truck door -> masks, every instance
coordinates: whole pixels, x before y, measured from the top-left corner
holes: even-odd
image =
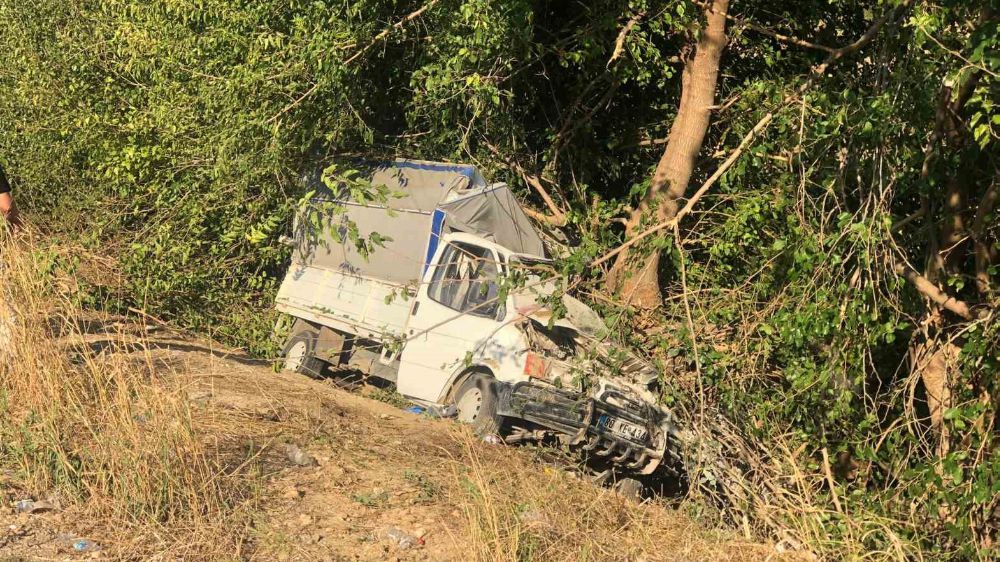
[[[401,355],[397,388],[402,395],[435,403],[446,390],[452,375],[463,368],[470,357],[483,351],[500,324],[497,319],[503,316],[504,305],[498,297],[499,258],[492,250],[467,243],[453,241],[445,244],[430,274],[425,277],[412,311],[406,335],[407,341]]]

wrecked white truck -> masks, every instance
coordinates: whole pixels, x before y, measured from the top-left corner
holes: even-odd
[[[617,474],[649,475],[672,460],[671,443],[677,433],[670,412],[656,405],[657,372],[649,363],[602,340],[600,317],[580,301],[568,296],[554,297],[555,285],[539,273],[547,268],[544,245],[506,184],[488,184],[473,166],[407,160],[365,165],[364,179],[396,194],[387,202],[359,201],[345,188],[330,189],[315,179],[313,200],[336,208],[307,217],[303,211],[295,221],[292,263],[277,295],[277,309],[295,318],[284,352],[284,369],[314,374],[328,366],[347,365],[368,375],[391,381],[403,396],[442,415],[473,424],[478,432],[500,435],[509,441],[544,440],[583,450]],[[369,252],[356,243],[376,231],[382,245]],[[562,318],[554,319],[551,303],[561,297]]]

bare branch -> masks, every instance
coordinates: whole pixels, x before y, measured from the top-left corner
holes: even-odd
[[[914,221],[919,219],[925,215],[926,211],[924,208],[921,208],[904,218],[892,224],[890,230],[892,232],[896,232],[900,230],[908,224]]]
[[[906,279],[923,295],[936,304],[954,313],[963,318],[972,320],[974,316],[969,306],[966,302],[956,299],[947,294],[940,289],[933,283],[925,277],[921,275],[913,268],[902,262],[897,262],[894,266],[895,273]]]
[[[388,28],[387,28],[374,37],[372,41],[345,61],[345,66],[350,64],[370,49],[387,38],[392,31],[400,29],[409,22],[417,18],[437,4],[439,0],[430,0],[429,2],[417,10],[411,13]]]
[[[509,166],[523,178],[525,182],[535,190],[548,208],[552,215],[551,217],[540,214],[536,218],[557,226],[563,226],[566,222],[566,214],[554,201],[551,196],[542,184],[538,176],[527,173],[525,169],[518,163],[511,159],[504,157],[497,148],[490,143],[485,143],[494,155],[502,159]],[[538,218],[545,217],[545,219]]]
[[[523,210],[528,217],[540,222],[557,227],[565,226],[566,222],[566,216],[550,216],[530,208],[526,207]]]
[[[636,244],[643,239],[655,233],[678,224],[681,219],[691,212],[698,201],[715,183],[739,158],[757,135],[768,126],[773,118],[773,111],[759,121],[751,131],[745,135],[740,144],[719,167],[703,184],[688,201],[686,205],[671,219],[660,223],[646,230],[617,248],[592,262],[591,265],[596,266],[616,256]]]
[[[609,68],[620,56],[623,51],[626,38],[632,30],[646,14],[646,10],[643,10],[634,15],[621,30],[616,40],[614,51],[607,64]]]
[[[772,30],[753,23],[743,18],[729,15],[728,18],[736,23],[754,31],[773,38],[781,42],[801,47],[832,53],[837,49],[827,46],[814,43],[801,39],[781,34]]]

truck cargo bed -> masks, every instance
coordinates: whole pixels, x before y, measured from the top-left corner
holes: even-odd
[[[297,264],[283,282],[276,300],[277,309],[284,313],[365,338],[379,340],[403,334],[410,309],[412,290],[402,285],[319,267]]]

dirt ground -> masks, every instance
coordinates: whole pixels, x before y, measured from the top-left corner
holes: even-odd
[[[454,422],[406,412],[395,405],[341,389],[335,382],[279,372],[243,355],[151,327],[142,345],[125,349],[94,333],[88,338],[94,352],[131,353],[138,360],[155,362],[159,371],[181,386],[188,396],[194,417],[206,440],[218,440],[219,450],[239,448],[260,474],[259,498],[248,542],[231,559],[259,561],[405,560],[410,561],[521,560],[764,560],[781,558],[773,546],[750,541],[733,532],[706,528],[663,500],[639,504],[584,481],[535,450],[482,443]],[[111,559],[111,552],[128,552],[128,538],[114,532],[114,525],[81,518],[86,506],[62,505],[58,498],[51,498],[57,508],[29,514],[10,507],[0,512],[0,561]],[[0,473],[5,506],[26,498]],[[116,547],[82,553],[73,548],[79,537]],[[174,550],[163,560],[186,560]]]

